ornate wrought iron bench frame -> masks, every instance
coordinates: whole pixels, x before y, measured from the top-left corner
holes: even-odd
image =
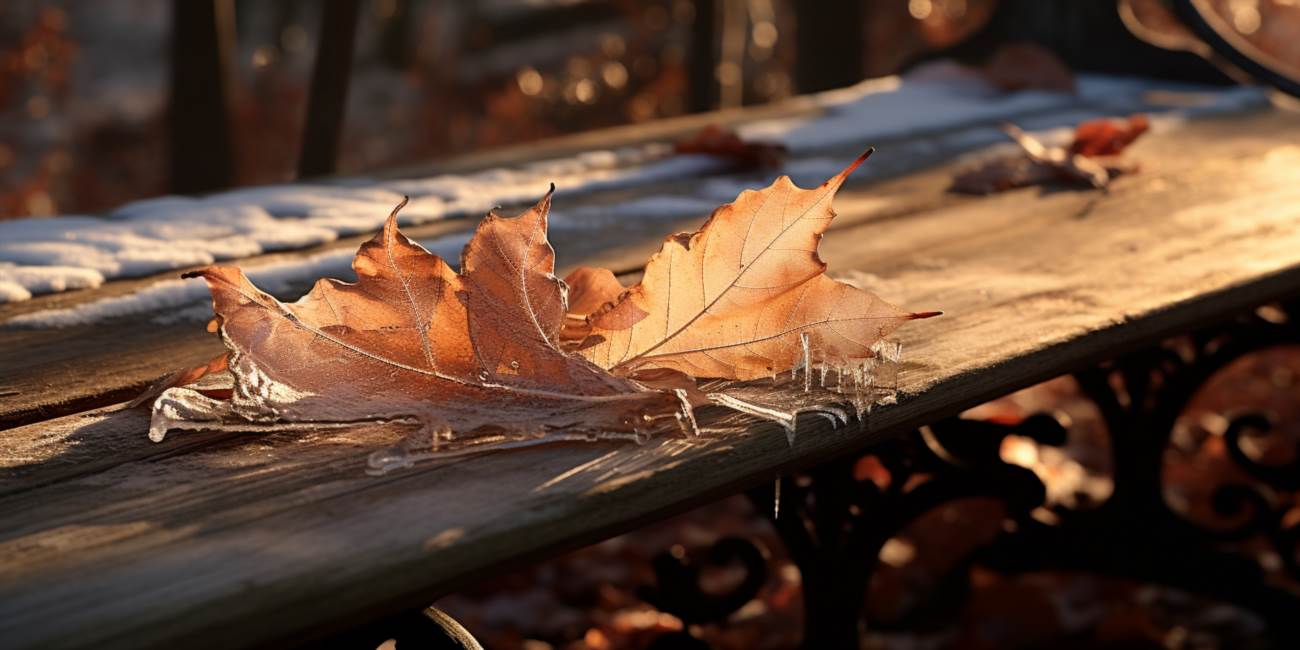
[[[1267,305],[1225,324],[1172,339],[1072,375],[1103,416],[1108,431],[1114,475],[1113,493],[1102,503],[1077,508],[1055,507],[1056,522],[1046,523],[1031,514],[1046,503],[1046,487],[1033,470],[1005,462],[1000,455],[1001,441],[1013,433],[1046,445],[1063,445],[1067,431],[1052,416],[1039,413],[1014,426],[953,417],[867,449],[890,473],[886,487],[854,477],[855,456],[847,456],[783,478],[775,491],[768,486],[746,492],[757,510],[767,514],[803,578],[804,648],[858,648],[864,617],[865,596],[885,543],[925,513],[954,500],[980,496],[997,498],[1006,506],[1004,531],[960,560],[941,586],[958,596],[969,593],[968,572],[974,563],[1008,575],[1058,569],[1130,578],[1185,590],[1233,603],[1262,617],[1277,648],[1300,644],[1300,589],[1300,524],[1284,522],[1274,492],[1300,489],[1300,459],[1281,465],[1262,464],[1241,448],[1243,434],[1267,434],[1273,424],[1267,412],[1235,413],[1223,435],[1229,455],[1255,482],[1216,485],[1213,505],[1223,521],[1211,523],[1192,520],[1166,503],[1162,478],[1166,451],[1176,421],[1194,395],[1215,373],[1244,356],[1281,345],[1300,345],[1300,302]],[[750,540],[726,536],[701,555],[708,564],[740,563],[746,575],[730,593],[718,595],[700,589],[702,563],[664,552],[653,561],[657,582],[642,591],[646,601],[690,624],[723,622],[758,594],[767,577],[767,552]],[[477,648],[477,643],[445,614],[431,608],[426,614],[379,624],[362,632],[367,642],[398,638],[399,646]],[[1256,558],[1222,548],[1224,544],[1263,535],[1282,559],[1290,585],[1273,584]],[[709,648],[707,643],[684,631],[663,634],[650,646],[655,650]]]
[[[1066,570],[1132,578],[1198,593],[1235,604],[1261,616],[1276,647],[1295,647],[1300,641],[1300,523],[1285,524],[1274,492],[1300,489],[1300,459],[1279,466],[1253,460],[1240,444],[1248,431],[1266,435],[1272,425],[1269,413],[1235,413],[1223,435],[1230,458],[1256,482],[1216,485],[1212,503],[1223,521],[1210,523],[1192,520],[1166,503],[1162,478],[1166,451],[1175,423],[1196,392],[1218,371],[1237,359],[1275,346],[1300,344],[1300,301],[1264,307],[1224,325],[1198,331],[1073,374],[1079,385],[1103,416],[1109,435],[1115,487],[1105,502],[1075,509],[1055,507],[1056,523],[1045,523],[1031,514],[1045,505],[1046,487],[1032,470],[1005,462],[998,451],[1007,434],[1023,435],[1048,446],[1065,443],[1065,429],[1048,414],[1035,415],[1014,426],[953,417],[868,450],[890,473],[886,488],[854,477],[855,456],[835,460],[782,480],[778,513],[773,490],[762,488],[747,492],[758,511],[767,513],[803,577],[804,648],[858,648],[866,593],[884,544],[917,518],[945,502],[976,496],[995,497],[1006,505],[1006,527],[996,538],[961,560],[941,588],[967,594],[969,566],[978,564],[1006,574]],[[726,537],[706,555],[712,562],[743,562],[748,576],[733,593],[719,596],[702,592],[697,581],[700,567],[663,553],[655,562],[659,584],[646,594],[651,603],[689,623],[720,622],[757,594],[765,574],[765,555],[750,541]],[[1290,584],[1275,584],[1256,558],[1224,549],[1223,544],[1263,535],[1281,558]],[[685,631],[661,636],[654,648],[708,647]],[[911,478],[923,474],[928,480],[907,489]]]

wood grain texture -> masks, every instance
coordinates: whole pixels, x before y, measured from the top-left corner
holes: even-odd
[[[982,199],[943,200],[931,210],[908,196],[936,195],[944,175],[938,172],[867,188],[847,188],[836,204],[843,225],[826,236],[820,248],[831,268],[866,272],[876,293],[913,309],[944,309],[945,317],[912,323],[898,333],[905,349],[898,404],[877,409],[863,425],[836,430],[805,420],[792,447],[774,427],[754,426],[747,433],[698,441],[662,440],[643,446],[560,446],[452,460],[375,478],[363,474],[365,452],[402,434],[382,427],[266,436],[180,434],[157,446],[145,439],[146,414],[111,407],[0,432],[0,637],[7,647],[233,647],[300,640],[378,617],[396,608],[425,606],[438,595],[523,562],[601,538],[839,455],[1014,390],[1130,349],[1300,291],[1300,145],[1300,116],[1262,115],[1195,123],[1146,139],[1133,149],[1144,171],[1119,180],[1109,193],[1025,190]],[[603,241],[605,262],[633,259],[657,247],[659,236]],[[896,199],[912,207],[893,211]]]

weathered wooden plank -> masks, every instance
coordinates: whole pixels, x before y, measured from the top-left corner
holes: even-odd
[[[300,639],[378,616],[394,607],[418,607],[444,592],[528,559],[587,542],[861,447],[878,439],[1124,350],[1300,291],[1300,146],[1293,145],[1300,118],[1276,116],[1194,124],[1175,134],[1154,137],[1139,150],[1145,170],[1104,193],[1023,191],[885,219],[866,219],[826,237],[821,251],[833,268],[852,268],[873,274],[880,292],[914,308],[942,308],[946,316],[911,324],[899,334],[906,350],[898,405],[877,409],[863,426],[832,431],[807,421],[792,447],[771,427],[704,441],[663,440],[644,446],[560,446],[454,460],[376,478],[362,473],[365,451],[401,434],[384,428],[261,437],[178,435],[159,446],[146,442],[143,414],[110,410],[5,431],[0,523],[0,635],[12,647],[150,647],[183,641],[189,647],[224,647]],[[836,205],[846,214],[880,198],[877,192],[852,190]],[[1213,155],[1188,156],[1188,141]]]

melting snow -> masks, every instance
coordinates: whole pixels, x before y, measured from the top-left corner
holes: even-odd
[[[130,294],[92,301],[67,308],[44,310],[16,316],[3,324],[8,327],[27,328],[57,328],[91,324],[108,319],[143,314],[157,314],[153,320],[160,325],[186,321],[202,322],[212,317],[209,293],[204,281],[199,278],[161,280]],[[339,249],[301,258],[246,268],[245,272],[253,283],[263,290],[282,299],[287,299],[304,292],[319,277],[332,277],[346,280],[355,278],[350,266],[356,251],[349,249]],[[420,243],[434,253],[449,260],[456,260],[469,238],[469,234],[456,234]],[[4,268],[0,265],[0,292],[4,291]]]

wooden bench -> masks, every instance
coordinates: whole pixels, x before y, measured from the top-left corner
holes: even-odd
[[[148,413],[118,405],[167,370],[208,359],[221,347],[200,325],[156,325],[143,318],[67,329],[0,329],[0,421],[11,427],[0,433],[0,633],[4,647],[243,647],[319,639],[432,603],[438,596],[538,559],[603,539],[723,496],[770,483],[779,476],[864,452],[990,399],[1154,345],[1166,337],[1223,323],[1300,290],[1300,116],[1267,110],[1192,122],[1146,137],[1133,149],[1143,169],[1106,192],[1021,190],[979,199],[944,193],[956,167],[945,164],[875,183],[848,185],[835,202],[840,216],[821,246],[830,268],[871,273],[881,294],[904,305],[945,310],[944,317],[910,324],[897,335],[904,348],[897,403],[877,408],[862,423],[836,429],[817,419],[804,420],[792,445],[777,427],[757,424],[744,433],[698,441],[663,439],[644,445],[568,445],[459,458],[373,477],[365,473],[366,453],[398,435],[381,427],[258,436],[206,433],[177,435],[158,445],[146,439]],[[555,234],[559,259],[563,265],[597,264],[631,272],[657,247],[664,232],[697,224],[699,219],[606,229],[598,237]],[[585,136],[456,162],[446,168],[470,168],[500,159],[540,158],[590,145],[671,137],[709,121],[755,114],[733,113]],[[148,280],[120,280],[95,289],[0,306],[0,319],[129,292]],[[418,237],[467,229],[471,221],[455,220],[416,228]],[[608,193],[576,201],[593,203],[618,198]],[[348,238],[332,246],[353,248],[361,238]]]

